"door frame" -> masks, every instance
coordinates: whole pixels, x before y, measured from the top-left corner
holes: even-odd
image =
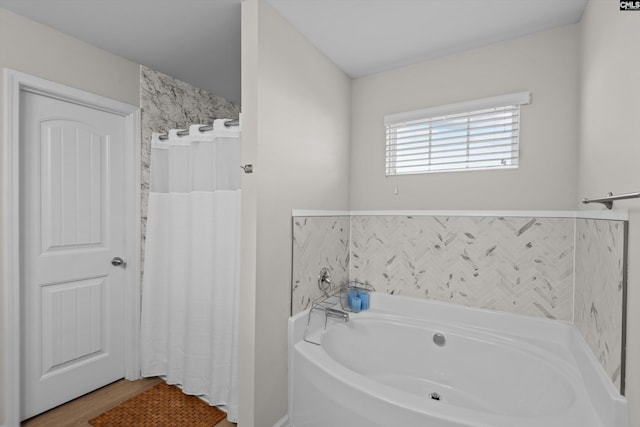
[[[3,73],[3,120],[4,126],[0,151],[2,158],[2,206],[0,210],[2,217],[1,231],[2,241],[0,260],[2,268],[1,276],[2,324],[2,348],[0,356],[4,360],[0,377],[4,426],[20,425],[20,400],[21,396],[20,369],[21,326],[20,321],[20,184],[19,174],[20,162],[19,150],[20,138],[20,93],[26,91],[85,106],[122,116],[125,120],[125,217],[126,248],[125,253],[127,264],[125,271],[125,378],[131,380],[140,378],[140,297],[141,293],[140,276],[140,250],[141,214],[140,205],[141,165],[140,108],[135,106],[6,68]]]

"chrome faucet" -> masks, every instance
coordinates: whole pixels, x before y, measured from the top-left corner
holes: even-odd
[[[332,282],[330,274],[327,267],[321,269],[320,273],[318,276],[318,287],[324,294],[327,298],[329,296],[329,292],[331,288]]]
[[[346,322],[349,320],[349,314],[346,312],[338,309],[330,308],[326,308],[325,311],[325,316],[328,317],[334,317],[339,318]]]

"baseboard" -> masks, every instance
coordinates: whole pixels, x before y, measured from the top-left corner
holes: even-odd
[[[278,421],[272,426],[274,427],[291,427],[289,423],[288,415],[286,415]]]

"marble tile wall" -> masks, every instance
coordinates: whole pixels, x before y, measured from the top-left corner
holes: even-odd
[[[333,282],[334,287],[348,281],[349,269],[349,224],[350,220],[348,216],[340,216],[336,217],[293,217],[293,261],[291,303],[292,315],[308,308],[312,302],[323,295],[318,286],[317,278],[322,268],[328,268]]]
[[[624,221],[615,221],[576,219],[575,289],[575,309],[574,322],[585,338],[594,353],[615,385],[620,388],[621,384],[622,364],[623,304],[625,264],[625,244],[626,234]]]
[[[153,70],[144,66],[140,66],[140,91],[142,154],[141,204],[142,228],[142,258],[144,258],[144,241],[146,233],[146,223],[149,185],[151,138],[153,132],[163,132],[176,128],[186,128],[190,125],[199,123],[210,124],[213,119],[230,118],[239,118],[240,106],[167,75]]]
[[[351,254],[350,279],[372,283],[378,291],[425,298],[483,308],[562,320],[572,320],[573,252],[573,219],[561,218],[442,217],[424,216],[353,216],[351,223]]]
[[[567,218],[434,217],[430,216],[353,216],[345,222],[344,217],[294,217],[292,313],[303,311],[315,297],[321,296],[315,279],[322,265],[335,265],[338,259],[348,268],[347,279],[371,283],[378,291],[426,298],[478,307],[562,320],[572,320],[574,219]],[[335,231],[337,218],[340,218],[340,234]],[[343,232],[342,228],[351,228]]]

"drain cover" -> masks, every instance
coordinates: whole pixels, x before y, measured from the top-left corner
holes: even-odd
[[[445,345],[446,341],[446,340],[445,336],[441,333],[438,332],[433,335],[433,341],[436,345],[441,347]]]
[[[436,392],[434,392],[429,395],[429,397],[433,400],[441,401],[441,396]]]

